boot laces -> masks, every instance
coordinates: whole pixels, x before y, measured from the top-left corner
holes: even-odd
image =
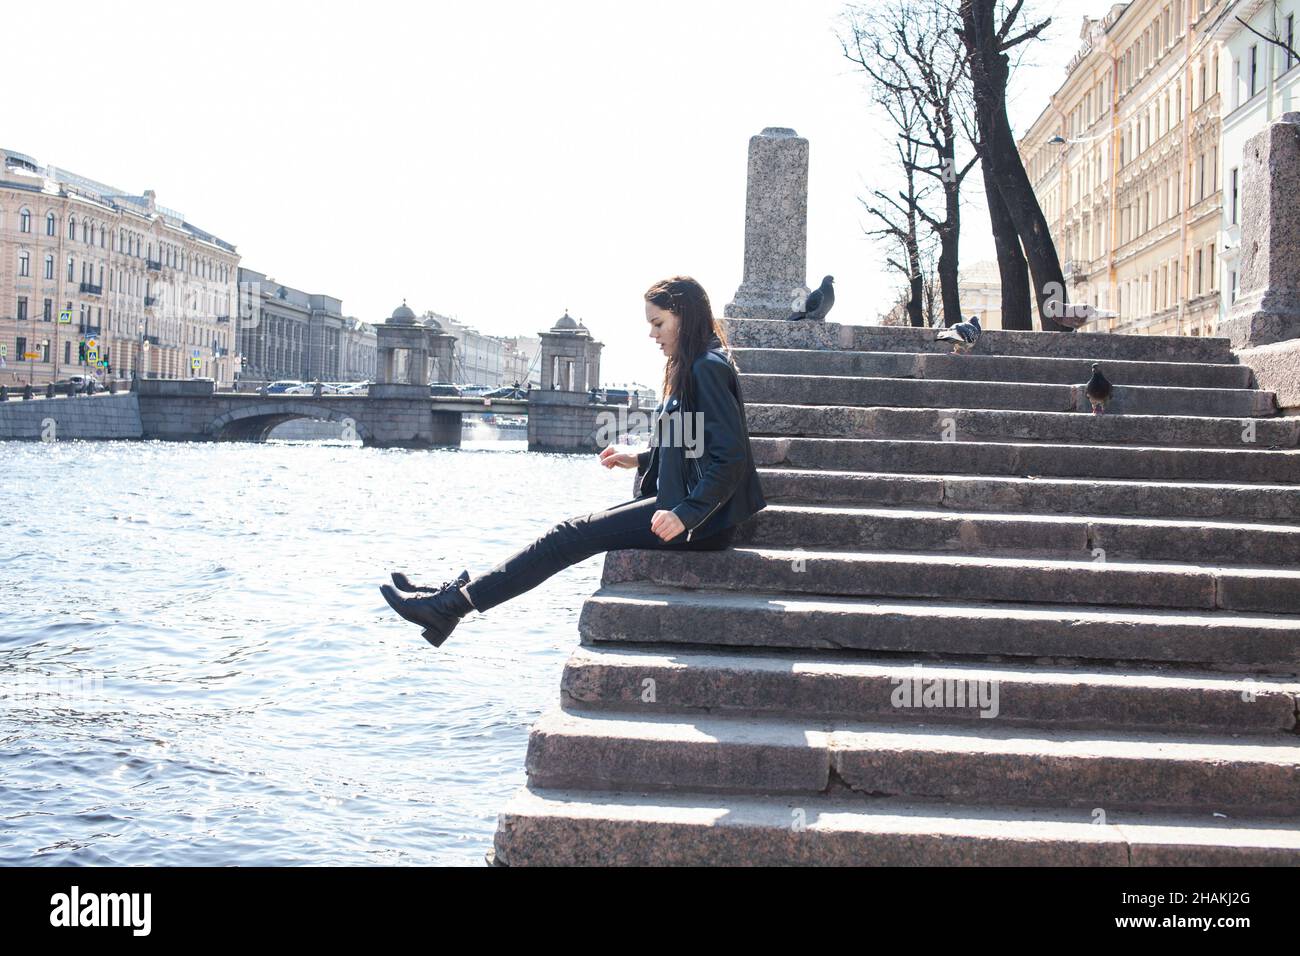
[[[454,578],[453,580],[445,581],[435,590],[422,590],[415,595],[418,598],[434,597],[451,589],[459,589],[460,586]]]

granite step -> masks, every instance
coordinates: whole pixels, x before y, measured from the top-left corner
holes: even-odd
[[[818,719],[657,715],[567,711],[557,706],[541,716],[531,731],[525,764],[531,786],[589,790],[676,790],[739,793],[833,794],[946,800],[957,803],[1070,807],[1167,812],[1216,811],[1231,815],[1300,817],[1300,737],[1234,738],[1229,736],[1018,728],[989,726],[929,725]]]
[[[759,374],[742,372],[739,377],[746,403],[829,406],[883,406],[937,408],[973,408],[1082,413],[1093,414],[1083,384],[1067,385],[989,381],[935,380],[841,376]],[[1115,384],[1105,415],[1181,415],[1247,417],[1275,416],[1279,411],[1275,392],[1258,389],[1209,389]]]
[[[1091,376],[1090,358],[1058,358],[972,354],[959,355],[931,352],[876,352],[735,348],[731,352],[741,373],[788,375],[817,375],[1032,383],[1066,385],[1085,383]],[[1187,362],[1107,360],[1102,366],[1103,374],[1116,385],[1167,386],[1185,388],[1253,389],[1252,369],[1246,365]]]
[[[1223,565],[1293,565],[1300,569],[1300,525],[1197,519],[1010,514],[899,506],[873,508],[860,506],[771,504],[737,529],[733,546],[871,551],[922,551],[1055,558],[1084,561],[1157,560]]]
[[[1293,818],[1224,818],[1205,813],[1179,815],[1017,807],[998,808],[850,796],[763,796],[563,790],[522,786],[500,812],[494,844],[498,863],[513,866],[1186,866],[1300,865],[1300,823]]]
[[[784,468],[759,468],[758,473],[767,503],[850,504],[863,506],[910,505],[968,511],[1020,513],[1199,517],[1224,520],[1247,519],[1270,523],[1300,525],[1300,482],[1289,485],[1238,484],[1189,481],[1169,482],[1117,479],[1026,478],[1017,476],[1000,476],[804,470]]]
[[[751,437],[755,465],[812,469],[1091,478],[1129,478],[1163,480],[1194,480],[1300,484],[1300,450],[1177,448],[1154,446],[1083,445],[1023,442],[777,437]]]
[[[1217,447],[1241,450],[1293,450],[1300,446],[1300,417],[1247,418],[1159,415],[1121,415],[1003,409],[818,406],[746,402],[746,419],[751,435],[878,439],[894,438],[928,440],[1008,442],[1039,442],[1096,445],[1127,445],[1197,447]]]
[[[909,661],[934,657],[1000,662],[1028,659],[1041,663],[1112,662],[1178,663],[1243,674],[1300,675],[1300,616],[1221,611],[1192,611],[1077,604],[975,601],[946,598],[870,598],[752,590],[734,591],[697,586],[688,590],[639,580],[605,584],[584,602],[577,625],[583,645],[623,646],[646,642],[688,650],[705,646],[712,648],[904,655]]]
[[[1148,730],[1160,732],[1274,735],[1295,733],[1300,682],[1274,678],[1237,677],[1165,667],[1126,672],[1110,669],[932,661],[740,649],[686,650],[663,645],[632,647],[584,644],[567,661],[561,681],[561,699],[565,711],[649,714],[846,719],[907,724],[917,722],[954,723],[1070,729]]]
[[[989,355],[1107,360],[1239,364],[1228,337],[1206,337],[1096,333],[1054,333],[994,330],[985,332],[969,356]],[[951,353],[951,344],[934,340],[936,329],[875,325],[849,325],[832,322],[792,322],[775,320],[719,319],[726,327],[728,343],[732,348],[820,349],[829,350]]]
[[[601,584],[638,580],[685,588],[751,589],[848,596],[947,598],[957,594],[971,600],[1246,611],[1300,615],[1300,570],[1292,566],[1211,566],[1150,561],[1080,561],[924,552],[869,552],[743,547],[732,547],[722,551],[673,551],[653,549],[624,549],[607,552]]]

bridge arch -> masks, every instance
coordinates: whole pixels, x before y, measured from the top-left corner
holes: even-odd
[[[247,441],[265,442],[274,428],[285,422],[302,418],[329,421],[342,424],[349,420],[353,423],[358,437],[364,446],[373,444],[373,434],[367,423],[361,418],[342,409],[332,409],[326,406],[309,402],[293,402],[273,401],[246,405],[227,411],[208,424],[206,432],[212,440]]]

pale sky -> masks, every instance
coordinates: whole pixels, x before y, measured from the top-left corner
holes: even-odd
[[[702,282],[719,317],[742,280],[746,143],[766,126],[787,126],[810,141],[807,285],[815,289],[824,273],[836,275],[835,322],[872,323],[894,297],[898,282],[883,270],[884,251],[862,235],[867,220],[859,201],[878,179],[893,132],[871,115],[862,75],[844,58],[835,31],[845,3],[828,0],[668,0],[639,4],[553,0],[547,3],[241,2],[206,4],[64,0],[55,17],[40,3],[7,4],[1,145],[132,193],[156,189],[158,201],[238,247],[242,264],[294,287],[340,297],[347,315],[380,322],[405,298],[418,313],[431,308],[493,335],[533,334],[550,327],[566,308],[603,342],[602,377],[606,384],[634,380],[658,386],[663,359],[648,339],[642,294],[658,278],[687,273]],[[1035,48],[1016,78],[1010,113],[1018,135],[1033,121],[1064,77],[1084,13],[1099,17],[1110,4],[1077,0],[1028,0],[1029,16],[1053,16],[1049,42]],[[964,214],[963,261],[993,258],[976,170]]]

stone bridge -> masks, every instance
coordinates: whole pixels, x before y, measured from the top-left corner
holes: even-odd
[[[464,414],[504,413],[529,416],[529,450],[560,451],[588,451],[600,449],[601,412],[619,414],[617,407],[591,403],[586,394],[564,391],[534,392],[532,399],[485,399],[478,397],[430,397],[428,387],[403,383],[371,384],[368,396],[259,394],[215,391],[213,379],[200,378],[179,380],[143,379],[135,381],[143,439],[188,441],[265,441],[275,426],[297,418],[331,421],[349,426],[364,446],[423,448],[460,445]]]
[[[265,441],[275,426],[299,418],[336,422],[351,427],[364,446],[419,448],[460,444],[462,416],[467,413],[504,412],[528,415],[527,400],[494,399],[487,405],[482,398],[431,398],[426,387],[401,384],[372,385],[368,396],[327,395],[323,396],[217,392],[211,379],[166,380],[144,379],[137,381],[143,439]]]

